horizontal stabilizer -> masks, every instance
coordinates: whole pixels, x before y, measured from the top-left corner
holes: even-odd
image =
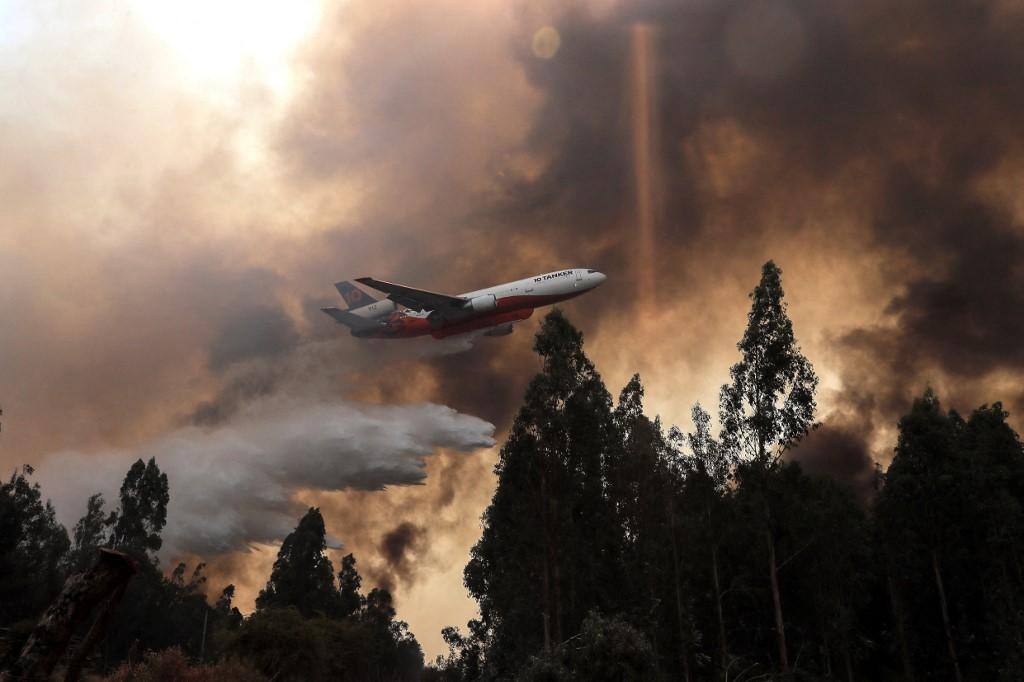
[[[333,318],[337,322],[357,331],[369,330],[377,328],[381,325],[373,320],[362,317],[336,307],[323,307],[322,311]]]

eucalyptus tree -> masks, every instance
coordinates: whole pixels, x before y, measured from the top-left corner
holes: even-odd
[[[730,370],[731,382],[721,387],[719,415],[721,426],[720,443],[727,456],[738,462],[737,479],[756,505],[765,546],[765,563],[771,591],[779,668],[784,674],[789,672],[789,666],[784,617],[778,578],[778,561],[769,491],[769,479],[779,468],[783,452],[795,446],[814,425],[818,379],[811,364],[798,345],[784,299],[780,268],[770,260],[763,266],[760,282],[750,295],[752,302],[745,333],[737,345],[742,357]]]

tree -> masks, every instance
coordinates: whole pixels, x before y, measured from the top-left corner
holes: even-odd
[[[67,561],[69,574],[83,571],[89,568],[95,560],[97,549],[105,544],[109,530],[110,518],[103,512],[104,502],[102,494],[98,493],[93,495],[88,499],[86,512],[77,523],[73,531],[73,543]]]
[[[209,605],[203,592],[205,585],[204,564],[198,563],[190,573],[186,564],[180,562],[169,576],[164,576],[158,568],[148,561],[139,561],[139,572],[130,583],[111,621],[104,647],[104,656],[109,664],[117,664],[145,650],[160,650],[177,645],[195,659],[205,652],[213,639],[211,630],[217,623],[216,610]],[[208,624],[206,642],[203,637],[204,620]]]
[[[732,458],[748,462],[744,484],[753,488],[767,488],[767,480],[785,450],[793,446],[814,426],[815,394],[818,380],[811,365],[796,343],[781,284],[781,270],[770,260],[763,266],[761,281],[751,294],[752,304],[745,333],[737,345],[742,359],[730,369],[731,383],[722,386],[720,400],[721,444]],[[761,494],[761,524],[767,552],[768,576],[772,594],[779,669],[788,674],[789,665],[782,605],[777,573],[778,566],[770,506],[766,494]]]
[[[620,618],[602,616],[595,611],[590,614],[583,623],[579,634],[550,652],[532,659],[517,678],[525,682],[541,682],[583,680],[598,682],[628,682],[655,679],[657,669],[652,648],[642,632]]]
[[[256,601],[256,609],[295,607],[305,618],[317,613],[327,616],[337,616],[340,611],[340,597],[334,587],[332,563],[325,553],[326,545],[324,520],[318,508],[310,508],[300,521],[296,529],[285,538],[266,587],[261,591]]]
[[[543,360],[542,371],[531,381],[496,468],[498,487],[483,519],[484,529],[464,573],[467,587],[480,604],[482,621],[491,635],[488,663],[506,674],[532,653],[554,645],[577,633],[589,608],[610,608],[622,598],[621,567],[621,532],[605,493],[605,473],[610,452],[617,442],[609,395],[591,361],[584,355],[582,336],[557,309],[546,316],[533,347]]]
[[[693,546],[705,548],[711,582],[711,592],[715,622],[719,672],[725,679],[730,661],[722,601],[723,593],[719,555],[728,520],[728,488],[730,472],[734,463],[729,453],[711,434],[711,417],[698,403],[690,411],[695,430],[686,436],[690,454],[685,461],[686,470],[684,503],[689,502],[694,508],[690,526],[694,529]]]
[[[346,621],[333,621],[323,617],[305,618],[294,608],[261,609],[245,620],[239,629],[226,637],[225,654],[231,658],[238,658],[248,662],[270,679],[301,682],[332,679],[343,680],[370,679],[368,666],[348,655],[350,651],[365,651],[368,645],[360,629]]]
[[[1024,451],[1017,435],[1006,422],[1007,414],[999,403],[975,410],[967,421],[954,411],[943,412],[938,397],[929,388],[900,421],[898,443],[875,508],[881,548],[892,573],[894,618],[902,628],[906,665],[927,676],[949,676],[955,679],[1011,679],[1018,674],[1024,633],[1024,587],[1019,556],[1024,526],[1020,483],[1024,478]],[[945,651],[945,658],[935,658],[933,651]]]
[[[395,620],[396,613],[391,593],[384,588],[374,588],[367,594],[359,621],[368,629],[369,643],[367,651],[371,670],[377,679],[404,679],[417,678],[423,667],[423,654],[418,642],[409,630],[406,622]]]
[[[485,635],[481,631],[482,623],[475,619],[468,622],[469,634],[463,636],[457,627],[449,626],[442,629],[442,637],[450,650],[447,656],[438,656],[433,666],[433,670],[438,673],[437,679],[455,682],[469,682],[480,679],[484,669],[484,645]]]
[[[160,534],[166,522],[166,512],[169,499],[169,488],[167,476],[161,472],[155,461],[152,457],[148,463],[138,460],[129,468],[120,490],[120,508],[109,518],[112,529],[110,540],[111,546],[155,562],[154,554],[163,546]]]
[[[338,579],[340,598],[340,609],[339,614],[342,618],[358,614],[363,604],[363,598],[359,591],[361,587],[361,578],[356,568],[356,559],[351,553],[342,558],[342,567],[339,572]]]
[[[827,677],[833,677],[833,656],[841,663],[846,679],[850,682],[854,679],[854,657],[857,645],[857,618],[865,605],[872,578],[870,548],[866,515],[849,488],[827,478],[813,479],[800,474],[799,493],[790,496],[785,522],[794,541],[790,556],[795,557],[802,552],[804,560],[793,565],[798,574],[793,582],[803,587],[807,606],[805,625],[807,639],[816,629],[821,661],[820,672]]]
[[[1024,448],[1017,433],[1006,423],[1009,415],[998,402],[991,405],[984,405],[972,412],[960,437],[960,448],[969,467],[970,485],[961,486],[961,493],[967,496],[966,506],[975,510],[973,514],[965,514],[961,519],[971,521],[971,525],[961,537],[956,560],[956,575],[962,587],[958,610],[964,617],[959,626],[966,636],[965,656],[977,675],[998,679],[1013,679],[1024,666],[1024,506]]]
[[[910,412],[900,420],[898,444],[877,507],[878,518],[883,527],[884,543],[895,556],[911,583],[917,583],[923,574],[932,573],[937,605],[933,617],[941,615],[943,647],[948,654],[950,668],[954,678],[961,681],[962,676],[951,626],[948,602],[941,564],[959,525],[957,517],[962,510],[957,502],[958,470],[962,468],[957,461],[959,455],[956,442],[964,423],[957,413],[943,414],[937,396],[929,388],[922,398],[916,399]]]
[[[223,628],[230,631],[235,630],[242,624],[243,617],[238,608],[233,606],[233,601],[236,587],[232,584],[229,584],[223,589],[214,606],[214,611]]]
[[[639,375],[634,375],[621,392],[614,416],[619,443],[612,449],[608,469],[608,497],[623,533],[624,567],[628,576],[628,597],[624,607],[632,622],[643,628],[653,648],[655,659],[667,654],[676,673],[684,679],[690,679],[690,660],[694,643],[699,637],[692,622],[689,593],[682,573],[674,499],[682,489],[682,472],[676,460],[677,453],[666,442],[659,419],[651,420],[643,413],[643,387]]]
[[[48,500],[44,503],[38,483],[30,483],[29,478],[33,473],[32,467],[25,465],[7,481],[0,484],[0,626],[35,616],[42,611],[62,587],[64,575],[63,564],[70,542],[65,528],[57,522],[53,507]]]

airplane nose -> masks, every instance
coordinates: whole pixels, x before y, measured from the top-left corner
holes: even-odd
[[[607,276],[602,273],[598,272],[594,272],[591,276],[593,283],[594,287],[598,286],[606,281]]]

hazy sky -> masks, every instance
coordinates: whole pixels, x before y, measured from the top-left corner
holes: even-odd
[[[821,428],[797,455],[809,467],[863,484],[875,461],[888,462],[897,415],[929,384],[959,410],[1000,399],[1014,412],[1024,401],[1024,229],[1022,223],[1024,84],[1024,3],[1016,1],[750,0],[547,2],[380,1],[0,2],[0,406],[4,411],[0,466],[32,463],[69,527],[84,511],[84,498],[100,489],[112,498],[131,459],[154,456],[173,478],[165,567],[180,557],[210,560],[214,588],[236,581],[241,606],[249,606],[268,575],[279,542],[307,505],[321,505],[333,543],[355,553],[368,585],[387,584],[430,658],[441,650],[440,628],[473,616],[460,576],[493,488],[495,452],[536,364],[530,346],[541,312],[509,336],[477,342],[357,342],[317,309],[337,302],[333,281],[366,274],[453,293],[566,266],[596,267],[610,276],[607,285],[565,306],[614,395],[637,370],[647,386],[647,411],[686,428],[694,400],[714,411],[762,264],[771,257],[780,265],[797,336],[821,377]]]

